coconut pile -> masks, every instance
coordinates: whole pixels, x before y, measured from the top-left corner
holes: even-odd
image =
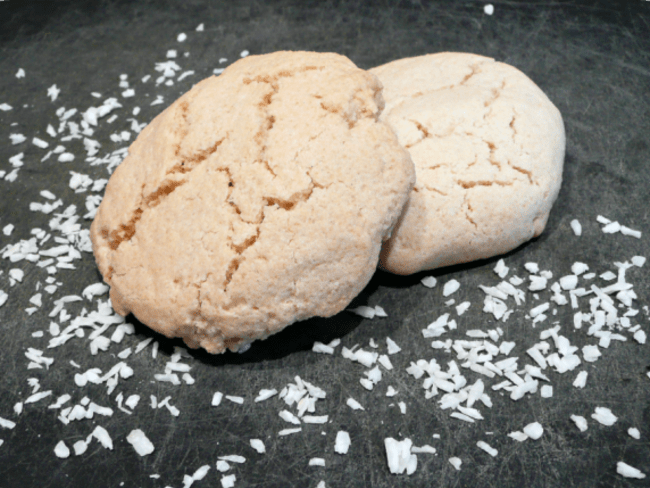
[[[78,170],[69,172],[69,191],[59,195],[44,187],[38,200],[28,203],[31,214],[29,235],[18,235],[11,219],[0,222],[0,317],[7,308],[22,310],[33,341],[23,347],[23,367],[30,376],[21,394],[14,394],[12,410],[0,411],[0,457],[11,453],[13,432],[18,431],[26,411],[37,410],[66,428],[79,422],[88,427],[85,437],[67,436],[43,450],[58,458],[83,457],[100,445],[106,456],[151,456],[165,439],[157,438],[140,423],[140,412],[153,410],[180,419],[186,414],[169,394],[158,398],[156,384],[177,388],[179,398],[184,388],[200,388],[210,409],[245,408],[253,412],[272,411],[287,425],[276,432],[261,432],[240,452],[226,452],[214,459],[188,461],[183,479],[163,479],[156,471],[144,474],[168,487],[246,485],[246,466],[282,446],[282,437],[302,436],[306,444],[317,435],[332,435],[328,451],[304,460],[305,469],[319,470],[318,488],[327,487],[327,470],[334,456],[344,457],[368,442],[330,425],[334,416],[323,404],[332,393],[313,375],[297,370],[292,381],[267,385],[241,394],[202,387],[191,374],[197,360],[184,348],[178,347],[167,357],[159,352],[160,344],[154,337],[136,338],[135,327],[112,310],[105,283],[83,281],[83,268],[94,263],[88,231],[109,177],[127,154],[128,146],[149,121],[141,116],[141,105],[166,107],[197,78],[189,54],[190,37],[205,35],[203,23],[193,33],[176,35],[177,48],[164,52],[144,76],[121,74],[112,93],[93,92],[94,106],[76,107],[74,93],[64,93],[53,84],[34,103],[48,103],[59,122],[45,125],[37,134],[24,134],[11,115],[28,107],[13,107],[0,98],[0,137],[15,153],[0,165],[0,186],[19,185],[33,169],[50,162],[73,163]],[[502,259],[497,262],[491,280],[480,285],[483,297],[481,303],[462,300],[463,280],[447,276],[426,276],[418,285],[443,296],[425,328],[414,330],[429,352],[418,357],[388,336],[362,344],[349,344],[345,336],[328,343],[315,342],[311,353],[345,359],[346,375],[354,374],[359,380],[345,400],[347,416],[376,415],[359,398],[387,403],[397,415],[409,416],[409,399],[415,394],[460,425],[473,425],[483,438],[467,449],[495,458],[499,456],[498,443],[535,443],[548,434],[544,424],[534,418],[521,418],[519,430],[485,433],[481,424],[495,404],[526,401],[533,396],[561,402],[553,387],[561,377],[570,376],[574,389],[592,388],[590,372],[607,358],[609,347],[627,347],[633,355],[646,354],[649,308],[634,289],[634,277],[647,272],[646,256],[628,255],[597,263],[574,262],[569,269],[547,269],[544,263],[529,262],[519,269]],[[406,432],[396,432],[379,446],[387,470],[398,478],[414,474],[426,456],[442,456],[445,439],[434,431],[429,442],[416,446]],[[569,225],[576,239],[645,239],[647,234],[601,215],[584,227],[585,219],[576,214]],[[570,419],[578,432],[607,428],[626,419],[603,404],[571,414]],[[346,311],[363,317],[361,328],[391,317],[390,307],[368,303]],[[526,345],[506,340],[504,330],[518,312],[523,318],[516,323],[536,342]],[[621,459],[609,468],[620,477],[643,479],[647,474]],[[132,383],[141,361],[160,366],[147,383]],[[107,425],[110,417],[128,425],[129,435],[118,438]],[[70,359],[69,346],[74,342],[86,345],[86,357]],[[455,470],[466,469],[462,455],[446,459]],[[647,443],[637,426],[628,428],[630,438]],[[69,202],[72,194],[86,197],[83,209]],[[213,72],[217,76],[231,60],[220,58]],[[17,289],[34,291],[27,301],[16,298]],[[98,357],[110,357],[111,368],[99,367]],[[29,73],[19,68],[15,90]],[[75,283],[77,293],[62,293],[68,283]],[[26,156],[28,146],[35,146],[39,157]],[[485,327],[467,330],[466,323],[484,323]]]

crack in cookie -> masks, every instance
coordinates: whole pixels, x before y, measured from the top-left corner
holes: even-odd
[[[217,151],[218,147],[226,140],[227,136],[215,142],[212,146],[211,146],[196,153],[190,156],[185,157],[181,162],[175,165],[166,172],[167,175],[176,173],[185,174],[192,171],[200,164]]]
[[[299,203],[308,201],[313,192],[314,188],[323,188],[323,186],[316,183],[312,179],[308,188],[295,193],[289,199],[282,199],[275,197],[263,197],[265,204],[262,208],[262,219],[257,223],[256,234],[248,238],[241,245],[235,245],[232,241],[232,236],[229,236],[229,246],[237,253],[237,257],[234,258],[227,267],[225,279],[223,285],[224,292],[226,292],[229,284],[232,282],[233,276],[241,264],[245,259],[243,255],[245,251],[256,243],[260,236],[261,232],[261,226],[264,221],[264,209],[271,206],[277,206],[286,211],[290,211]]]
[[[377,121],[379,115],[365,106],[366,105],[358,96],[361,90],[356,90],[347,102],[348,107],[347,111],[343,106],[331,103],[321,102],[320,107],[326,112],[339,115],[347,124],[349,129],[353,129],[360,119],[371,118]],[[377,87],[373,91],[373,98],[376,98],[378,91]]]
[[[158,205],[162,199],[170,194],[177,188],[186,183],[188,179],[175,179],[172,177],[162,181],[158,188],[153,192],[146,196],[141,193],[141,201],[126,224],[120,224],[117,229],[111,231],[107,228],[102,228],[101,235],[107,242],[110,249],[117,250],[119,246],[122,242],[131,240],[136,232],[136,224],[141,219],[145,209],[152,208]],[[181,174],[182,175],[190,172],[215,152],[225,139],[225,136],[210,147],[184,159],[179,163],[167,171],[167,175]],[[141,191],[145,188],[143,184]]]

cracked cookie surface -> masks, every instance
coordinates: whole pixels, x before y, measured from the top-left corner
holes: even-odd
[[[103,277],[110,286],[111,305],[123,316],[131,312],[142,322],[169,337],[182,337],[188,345],[216,353],[235,349],[276,332],[294,322],[314,316],[331,316],[345,308],[369,281],[376,268],[381,246],[392,230],[415,182],[414,168],[408,154],[389,127],[378,119],[384,103],[378,78],[360,69],[345,57],[334,54],[281,52],[241,59],[218,76],[201,81],[158,116],[142,132],[112,176],[91,228],[94,254]]]
[[[416,169],[417,181],[403,214],[390,239],[383,246],[379,266],[396,274],[407,274],[486,258],[508,252],[542,232],[561,185],[565,148],[565,133],[561,114],[538,86],[516,68],[481,56],[463,53],[440,53],[395,61],[371,70],[383,83],[386,106],[380,117],[395,130],[399,140],[409,151]]]

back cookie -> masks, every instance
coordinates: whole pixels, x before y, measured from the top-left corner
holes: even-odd
[[[383,84],[386,107],[381,116],[396,132],[399,140],[409,151],[416,169],[417,181],[404,213],[391,238],[382,249],[380,267],[396,274],[408,274],[499,255],[513,249],[542,232],[561,185],[565,146],[564,125],[559,111],[539,88],[516,68],[489,58],[466,53],[440,53],[395,61],[371,70]]]

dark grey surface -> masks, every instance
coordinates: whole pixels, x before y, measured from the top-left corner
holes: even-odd
[[[613,342],[596,363],[587,363],[568,374],[548,373],[555,391],[552,399],[542,399],[538,393],[515,402],[490,390],[494,408],[480,407],[485,419],[472,425],[448,417],[404,370],[412,360],[435,357],[444,365],[452,356],[431,349],[419,331],[446,310],[440,284],[454,277],[463,285],[454,298],[473,302],[450,338],[462,338],[464,330],[495,327],[492,317],[481,313],[483,294],[476,285],[499,283],[492,270],[497,259],[435,272],[440,285],[431,291],[418,283],[426,273],[403,279],[379,272],[354,304],[382,305],[390,317],[368,321],[347,313],[295,325],[244,353],[216,357],[192,351],[193,387],[152,383],[153,374],[162,372],[176,342],[157,336],[135,321],[137,334],[92,357],[86,339],[73,340],[57,349],[46,349],[51,301],[101,279],[90,254],[84,254],[75,271],[59,271],[60,289],[31,317],[24,312],[36,286],[47,274],[30,263],[0,260],[0,288],[10,293],[9,301],[1,308],[0,417],[16,421],[15,429],[0,429],[0,486],[38,486],[177,487],[202,464],[212,467],[206,478],[193,486],[220,486],[215,464],[220,455],[242,454],[248,461],[233,468],[238,486],[315,487],[321,479],[329,486],[396,486],[603,487],[650,486],[650,480],[628,480],[615,473],[620,459],[650,475],[650,355],[647,345]],[[50,216],[29,211],[29,202],[45,200],[37,192],[48,189],[83,213],[86,193],[76,194],[68,188],[70,170],[98,179],[108,175],[104,166],[88,166],[81,144],[67,144],[77,157],[73,163],[39,162],[44,151],[30,144],[9,145],[8,134],[17,132],[50,140],[44,131],[48,123],[58,123],[54,113],[61,105],[82,110],[98,102],[89,92],[120,98],[119,74],[127,73],[137,96],[126,100],[114,125],[101,124],[94,137],[102,143],[101,155],[121,146],[110,141],[110,133],[128,128],[129,107],[142,106],[138,121],[148,121],[198,80],[210,75],[222,56],[234,61],[244,49],[257,54],[283,49],[333,51],[346,55],[364,69],[402,57],[441,51],[465,51],[490,56],[520,68],[542,88],[563,114],[568,139],[563,186],[544,235],[505,256],[512,275],[527,276],[522,264],[534,260],[558,277],[569,273],[572,262],[580,259],[598,274],[635,255],[650,256],[650,197],[650,2],[495,2],[495,15],[484,15],[482,2],[211,2],[183,1],[18,3],[10,0],[0,6],[0,102],[15,106],[11,112],[0,112],[0,169],[11,169],[7,159],[23,150],[25,163],[15,183],[0,181],[0,228],[11,222],[17,227],[9,238],[0,233],[0,248],[28,237],[33,227],[47,228]],[[282,388],[297,375],[325,389],[328,397],[317,403],[317,414],[329,414],[330,424],[304,426],[302,434],[279,438],[276,433],[289,426],[276,415],[286,405],[276,398],[257,405],[252,400],[261,388]],[[374,337],[383,353],[388,335],[403,348],[391,359],[395,367],[371,393],[358,384],[366,369],[341,357],[311,353],[312,341],[341,337],[343,346],[364,346]],[[108,397],[105,386],[76,388],[70,360],[105,371],[118,361],[114,354],[151,336],[162,344],[158,359],[151,359],[150,348],[126,360],[136,373]],[[416,445],[431,444],[439,455],[418,454],[418,470],[411,476],[389,474],[382,440],[387,437],[410,437]],[[65,392],[77,403],[83,396],[115,410],[115,415],[63,425],[46,405]],[[171,47],[191,52],[177,63],[197,73],[172,87],[140,84]],[[537,301],[531,300],[502,325],[506,339],[516,341],[520,364],[532,363],[524,354],[552,320],[533,328],[523,314]],[[96,424],[107,428],[116,446],[109,452],[94,442],[82,456],[59,460],[52,451],[60,439],[71,445],[91,432]],[[599,213],[643,232],[643,239],[603,234],[595,219]],[[12,406],[31,394],[26,379],[34,377],[54,395],[14,415]],[[157,448],[152,455],[140,459],[124,439],[133,428],[142,428]],[[648,265],[627,272],[638,296],[637,308],[650,304]],[[559,306],[558,317],[564,334],[579,347],[596,342],[572,327],[572,310]],[[506,435],[537,419],[546,428],[542,439],[517,443]],[[56,360],[48,370],[27,370],[26,347],[37,347]],[[133,415],[129,416],[115,408],[116,392],[143,396]],[[604,427],[588,418],[597,406],[608,406],[620,419],[612,427]],[[334,436],[339,429],[350,431],[353,446],[345,457],[333,453]],[[150,394],[161,399],[170,394],[181,416],[148,407]],[[215,390],[247,399],[242,407],[225,401],[216,409],[209,404]],[[22,285],[9,288],[7,272],[17,266],[26,271]],[[268,452],[261,456],[248,447],[249,438],[263,438]],[[589,430],[581,434],[569,418],[574,413],[589,420]],[[585,390],[571,387],[578,370],[590,372]],[[483,439],[500,451],[495,459],[475,447]],[[568,224],[574,217],[582,221],[584,236],[575,238]],[[351,395],[367,408],[353,413],[344,403]],[[62,91],[54,104],[44,95],[54,82]],[[446,460],[453,455],[463,459],[462,471],[456,472]],[[326,468],[307,466],[310,457],[325,457]],[[391,400],[383,395],[388,384],[401,392]],[[648,315],[642,312],[636,319],[648,333]],[[642,432],[638,441],[625,432],[634,425]],[[149,106],[158,93],[166,96],[164,105]],[[406,416],[390,403],[406,402]],[[185,44],[175,42],[180,31],[189,34]],[[68,306],[73,315],[89,302]],[[481,376],[462,370],[471,383]],[[27,71],[24,79],[14,78],[19,67]],[[35,330],[45,330],[44,339],[30,336]],[[193,31],[203,21],[206,32]]]

